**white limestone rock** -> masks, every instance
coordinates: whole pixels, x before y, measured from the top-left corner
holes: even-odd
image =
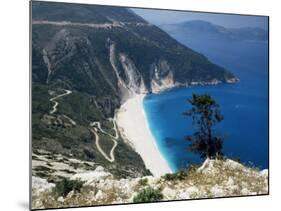
[[[95,196],[95,199],[98,200],[104,200],[106,197],[107,196],[103,191],[99,190],[98,191]]]
[[[114,177],[109,172],[105,172],[103,167],[99,166],[93,171],[88,171],[80,173],[78,173],[70,177],[70,180],[80,180],[85,182],[85,186],[86,185],[96,184],[98,182],[102,183],[105,179],[111,179]]]
[[[64,198],[61,196],[56,200],[59,202],[63,203],[64,202]]]
[[[214,185],[216,186],[212,187],[210,191],[212,195],[212,197],[220,197],[225,196],[225,190],[221,187],[218,185]]]
[[[45,179],[33,176],[32,177],[32,188],[33,192],[36,192],[38,194],[42,192],[50,191],[54,186],[55,188],[55,184],[51,183],[50,183]]]
[[[168,187],[165,187],[162,191],[162,192],[164,199],[171,200],[175,198],[177,193],[175,190]]]

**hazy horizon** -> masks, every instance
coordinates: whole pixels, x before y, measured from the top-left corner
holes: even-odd
[[[237,14],[237,15],[232,14],[212,13],[199,12],[183,11],[161,10],[153,9],[143,9],[131,8],[134,12],[149,22],[156,25],[169,24],[178,23],[186,21],[198,20],[210,22],[214,24],[223,26],[227,28],[253,27],[257,27],[262,28],[268,30],[268,16],[261,16],[241,15]]]

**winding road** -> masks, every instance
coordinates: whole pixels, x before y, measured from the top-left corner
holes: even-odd
[[[95,137],[95,143],[97,147],[97,148],[104,157],[104,158],[110,162],[114,162],[115,160],[114,151],[118,144],[117,140],[119,137],[119,136],[116,125],[115,121],[113,119],[109,119],[113,122],[114,125],[113,128],[115,131],[115,136],[113,136],[105,131],[101,128],[100,122],[94,122],[89,125],[92,127],[93,127],[93,129],[91,128],[88,129],[93,133],[94,133]],[[99,136],[97,132],[98,130],[104,134],[105,134],[111,137],[113,142],[114,143],[112,148],[110,151],[109,156],[104,152],[99,143]]]
[[[98,24],[96,23],[83,23],[79,22],[63,21],[57,21],[39,20],[33,20],[32,23],[34,25],[47,25],[66,26],[78,26],[96,28],[109,29],[117,27],[123,27],[127,25],[146,26],[151,26],[153,25],[148,23],[142,22],[133,23],[131,22],[120,22],[116,21],[105,23]]]
[[[99,151],[104,157],[104,158],[110,162],[114,162],[115,160],[114,151],[118,144],[117,140],[119,139],[119,134],[117,129],[115,120],[111,118],[109,120],[113,122],[113,128],[111,128],[115,131],[115,135],[114,136],[109,133],[108,133],[101,128],[101,126],[100,122],[95,122],[91,123],[89,129],[95,136],[95,143]],[[112,138],[113,146],[111,150],[110,151],[109,156],[104,152],[99,143],[99,139],[98,130],[102,133],[107,135],[111,137]],[[50,99],[51,102],[54,103],[52,110],[51,109],[50,114],[54,114],[57,110],[59,103],[56,101],[57,99],[70,94],[73,92],[69,90],[65,90],[64,89],[65,93],[58,95]],[[62,115],[66,118],[72,123],[70,124],[76,125],[76,122],[67,116],[66,115]]]
[[[50,99],[50,101],[54,103],[53,108],[50,112],[50,114],[54,114],[57,110],[57,106],[60,104],[56,101],[55,100],[61,97],[68,95],[72,93],[73,92],[69,90],[65,90],[64,89],[65,93],[58,95]]]

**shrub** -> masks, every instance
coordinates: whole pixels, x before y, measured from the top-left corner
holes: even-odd
[[[226,157],[221,154],[216,154],[218,155],[214,156],[214,159],[225,161],[226,159]]]
[[[168,173],[163,176],[162,177],[163,179],[167,181],[171,181],[176,179],[176,175],[174,174]]]
[[[195,173],[200,166],[201,165],[196,164],[192,164],[188,166],[187,170],[188,174],[193,173]]]
[[[176,177],[178,180],[182,180],[186,179],[187,175],[187,172],[183,170],[181,170],[176,173]]]
[[[139,183],[139,185],[143,186],[147,185],[148,181],[148,179],[146,178],[142,179],[140,179],[138,183]]]
[[[161,193],[160,189],[154,189],[150,187],[149,187],[142,190],[133,198],[133,202],[135,203],[152,202],[161,200],[163,197],[162,193]]]
[[[175,173],[170,174],[172,173],[165,174],[162,178],[164,178],[164,180],[169,181],[178,180],[182,180],[186,179],[187,175],[186,171],[182,170],[179,171]]]
[[[79,180],[70,180],[63,178],[61,181],[57,182],[56,186],[53,188],[53,192],[55,196],[57,198],[61,196],[66,197],[69,192],[73,190],[73,191],[77,191],[80,192],[80,190],[82,187],[84,182],[83,182]]]

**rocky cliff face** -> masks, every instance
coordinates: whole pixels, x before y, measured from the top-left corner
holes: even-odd
[[[156,65],[155,63],[151,65],[151,86],[150,84],[151,90],[154,94],[155,93],[180,85],[180,83],[176,82],[175,82],[174,78],[173,73],[167,61],[168,60],[161,60],[160,59]]]
[[[225,197],[247,195],[268,194],[268,174],[267,170],[260,171],[243,165],[232,160],[211,160],[207,159],[199,168],[190,169],[175,178],[166,176],[160,178],[149,176],[137,178],[117,179],[103,168],[99,166],[93,171],[81,171],[68,176],[69,180],[79,180],[84,182],[83,187],[79,191],[71,191],[64,197],[55,198],[51,190],[56,188],[56,185],[45,180],[35,177],[32,178],[33,184],[33,200],[32,204],[33,208],[44,208],[74,206],[88,206],[104,204],[132,203],[134,198],[140,191],[149,187],[159,190],[162,195],[162,200],[178,200],[187,199],[208,198]]]

